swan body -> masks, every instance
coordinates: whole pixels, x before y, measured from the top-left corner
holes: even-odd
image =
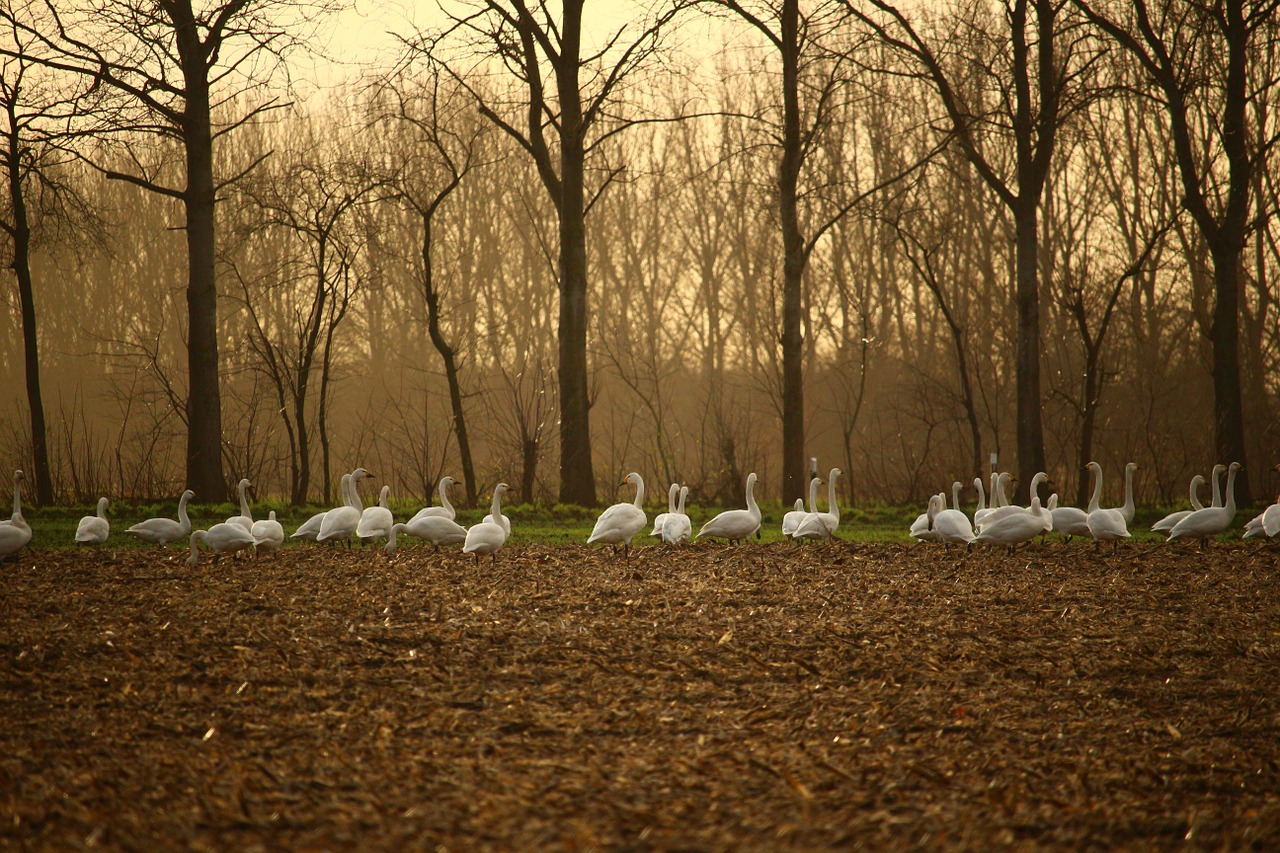
[[[282,525],[276,519],[276,512],[271,510],[267,519],[255,521],[252,526],[251,533],[253,537],[255,550],[271,552],[277,551],[283,546],[284,532]]]
[[[1068,539],[1072,536],[1089,536],[1088,513],[1077,507],[1057,505],[1057,494],[1055,493],[1050,497],[1048,509],[1053,531],[1058,532]]]
[[[679,493],[678,504],[675,511],[669,514],[664,521],[661,537],[663,542],[673,544],[689,539],[692,534],[690,517],[685,513],[685,504],[688,492],[688,486],[682,486]]]
[[[338,541],[347,541],[355,533],[360,521],[362,510],[358,489],[358,482],[373,475],[362,467],[353,471],[348,479],[344,479],[346,504],[330,510],[324,516],[316,541],[322,543]]]
[[[813,538],[820,538],[826,541],[830,540],[838,527],[839,521],[839,510],[837,500],[836,478],[843,473],[839,468],[832,468],[829,473],[828,482],[828,511],[824,513],[811,512],[805,516],[793,535],[794,539]]]
[[[817,490],[820,483],[820,478],[815,477],[810,480],[808,510],[806,511],[803,499],[797,498],[793,510],[786,513],[783,518],[782,525],[782,532],[785,537],[792,538],[795,532],[808,513],[817,513]]]
[[[962,487],[961,482],[953,482],[953,505],[951,509],[942,509],[934,512],[932,525],[938,539],[946,546],[953,544],[963,544],[967,545],[975,541],[976,537],[969,518],[959,507],[959,494]]]
[[[102,546],[107,540],[110,532],[110,526],[106,516],[106,508],[109,502],[108,498],[102,496],[98,501],[96,515],[82,517],[79,522],[75,536],[75,541],[79,544]]]
[[[932,519],[937,512],[945,508],[945,492],[930,496],[926,511],[920,514],[913,522],[910,528],[909,535],[918,541],[925,542],[939,541],[938,536],[933,527]]]
[[[323,511],[313,515],[300,525],[290,537],[307,541],[316,541],[322,527],[327,511]],[[343,474],[344,479],[349,477],[350,475]]]
[[[611,545],[615,552],[620,544],[625,556],[629,551],[630,540],[647,524],[647,517],[642,507],[644,492],[644,484],[640,474],[631,471],[620,485],[633,484],[636,488],[636,495],[633,503],[618,503],[607,508],[598,518],[592,533],[588,539],[588,544],[601,542]]]
[[[384,485],[381,490],[377,505],[369,507],[363,510],[357,526],[356,534],[362,541],[382,539],[388,539],[390,535],[390,529],[395,522],[392,512],[386,505],[390,490],[389,485]]]
[[[20,470],[16,470],[13,479],[13,511],[8,523],[0,524],[0,560],[6,559],[30,543],[32,536],[32,531],[21,512],[21,484],[24,478],[24,473]]]
[[[251,532],[254,521],[251,514],[251,510],[246,495],[246,491],[251,485],[251,481],[246,478],[240,480],[237,487],[238,491],[240,507],[240,515],[231,517],[226,520],[226,523],[238,524]]]
[[[477,563],[481,555],[492,555],[496,562],[496,552],[502,547],[509,536],[509,527],[490,519],[506,519],[501,513],[501,497],[510,489],[506,483],[499,483],[494,489],[491,512],[484,521],[471,527],[466,534],[463,550],[463,554],[475,554]]]
[[[196,565],[199,561],[198,543],[202,542],[214,551],[216,556],[237,552],[254,546],[254,538],[251,532],[238,523],[221,522],[206,530],[195,530],[190,537],[191,553],[187,560],[188,565]]]
[[[456,512],[448,497],[448,490],[455,482],[451,476],[441,477],[437,487],[441,502],[440,506],[428,506],[420,510],[412,517],[410,521],[433,516],[446,518],[453,521],[456,517]]]
[[[183,491],[179,501],[177,521],[164,517],[149,518],[126,529],[125,533],[132,535],[146,542],[163,545],[176,541],[190,535],[192,527],[187,511],[187,503],[196,494],[190,489]]]
[[[1198,497],[1198,489],[1205,481],[1202,475],[1197,474],[1191,479],[1190,490],[1190,501],[1192,505],[1192,509],[1174,512],[1167,515],[1155,523],[1151,529],[1155,532],[1169,533],[1177,523],[1195,511],[1204,508]]]
[[[753,472],[748,475],[746,487],[746,496],[747,508],[723,511],[705,523],[695,537],[700,538],[704,536],[727,539],[731,543],[739,542],[758,532],[761,524],[761,513],[754,497],[754,489],[758,476]]]
[[[1280,499],[1277,503],[1273,504],[1266,509],[1263,514],[1263,531],[1267,537],[1272,538],[1280,533]]]
[[[1086,467],[1090,470],[1096,480],[1088,509],[1087,524],[1091,536],[1097,544],[1108,540],[1113,543],[1113,552],[1118,548],[1119,542],[1130,537],[1122,509],[1116,508],[1099,508],[1102,489],[1102,477],[1101,466],[1095,462],[1089,462]]]
[[[437,551],[443,545],[459,544],[466,541],[468,531],[453,520],[439,515],[415,517],[408,522],[393,524],[389,532],[387,544],[385,548],[387,554],[394,554],[397,549],[397,533],[403,533],[430,541]]]
[[[1027,511],[1010,514],[985,522],[982,530],[976,537],[976,541],[992,543],[1007,546],[1011,554],[1018,544],[1029,541],[1045,531],[1045,516],[1038,495],[1032,498],[1031,505]]]
[[[654,521],[653,530],[647,535],[652,536],[661,537],[661,533],[667,517],[675,511],[676,501],[680,488],[679,483],[672,483],[669,488],[668,495],[668,502],[667,511],[656,515]]]
[[[1170,532],[1169,539],[1186,538],[1195,538],[1203,541],[1224,532],[1235,518],[1236,506],[1234,488],[1236,475],[1242,466],[1237,461],[1229,465],[1225,493],[1225,505],[1220,507],[1207,507],[1195,511],[1177,523]]]

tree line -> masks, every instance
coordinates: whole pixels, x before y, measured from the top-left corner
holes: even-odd
[[[0,81],[7,187],[0,218],[13,285],[3,290],[4,453],[33,472],[39,500],[196,492],[220,498],[240,475],[295,503],[334,499],[335,477],[358,461],[407,493],[424,495],[443,472],[462,480],[470,503],[498,476],[524,499],[593,505],[626,470],[687,482],[702,499],[736,501],[749,470],[784,501],[806,494],[811,456],[841,463],[854,501],[912,500],[985,471],[992,452],[1024,482],[1045,469],[1063,495],[1084,501],[1083,462],[1141,463],[1145,498],[1173,500],[1191,474],[1221,459],[1253,463],[1255,493],[1280,434],[1274,166],[1277,2],[968,0],[920,9],[874,0],[669,0],[602,34],[590,29],[590,5],[509,0],[445,4],[439,27],[395,32],[397,57],[304,99],[291,76],[334,6],[293,0],[4,2]],[[692,56],[683,40],[710,32],[721,46]]]

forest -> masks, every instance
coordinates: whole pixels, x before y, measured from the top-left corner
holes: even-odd
[[[333,503],[341,473],[364,465],[401,496],[426,496],[444,473],[463,483],[470,507],[505,479],[518,502],[608,504],[626,472],[689,485],[691,499],[738,502],[748,472],[759,473],[761,496],[788,501],[805,494],[811,457],[846,471],[840,487],[853,504],[913,502],[997,464],[1026,483],[1041,469],[1067,500],[1086,503],[1084,464],[1096,459],[1111,476],[1136,461],[1139,501],[1172,502],[1216,462],[1242,462],[1241,502],[1273,492],[1280,433],[1280,245],[1277,241],[1280,3],[1257,0],[951,0],[893,5],[885,0],[675,0],[639,3],[624,17],[582,0],[442,0],[412,22],[396,7],[365,9],[382,39],[348,51],[339,32],[351,10],[328,0],[3,0],[0,87],[6,189],[0,204],[4,272],[0,294],[0,460],[27,471],[35,503],[174,496],[186,488],[221,497],[246,476],[261,498]]]

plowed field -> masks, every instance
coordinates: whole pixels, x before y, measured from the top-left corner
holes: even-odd
[[[1192,549],[1137,545],[1115,559],[1074,544],[945,555],[932,546],[852,545],[806,548],[754,544],[640,548],[628,561],[578,546],[514,546],[478,566],[456,554],[405,548],[392,560],[374,549],[289,549],[277,556],[187,566],[183,549],[28,553],[0,571],[0,845],[38,848],[171,849],[723,850],[1053,847],[1057,848],[1280,849],[1280,562],[1277,550],[1237,545]]]

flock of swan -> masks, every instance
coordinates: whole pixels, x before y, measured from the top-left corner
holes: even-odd
[[[1088,509],[1059,505],[1056,492],[1043,507],[1038,494],[1040,485],[1048,479],[1044,472],[1036,474],[1029,487],[1030,505],[1025,507],[1008,502],[1005,489],[1011,480],[1009,473],[991,473],[991,504],[987,507],[982,478],[974,479],[979,501],[971,519],[959,507],[962,483],[952,483],[952,507],[947,509],[945,492],[931,496],[927,510],[912,523],[909,534],[916,540],[969,546],[978,541],[1006,546],[1011,552],[1020,544],[1055,531],[1069,540],[1072,536],[1090,537],[1099,545],[1110,542],[1114,553],[1122,541],[1130,537],[1129,527],[1134,521],[1133,477],[1138,466],[1131,462],[1125,466],[1125,501],[1120,507],[1100,507],[1103,486],[1101,465],[1091,461],[1086,467],[1094,482]],[[1242,466],[1234,461],[1228,466],[1216,465],[1211,472],[1212,502],[1207,508],[1201,504],[1198,493],[1206,478],[1198,474],[1190,480],[1190,508],[1171,513],[1153,524],[1152,530],[1164,534],[1170,539],[1195,539],[1202,543],[1228,530],[1236,514],[1235,479]],[[1273,537],[1280,533],[1280,498],[1246,524],[1244,538]],[[1226,471],[1225,500],[1218,480]]]
[[[981,477],[974,480],[979,502],[971,519],[960,507],[961,482],[952,483],[952,506],[948,509],[946,492],[930,496],[927,509],[911,524],[910,535],[918,541],[971,546],[974,542],[998,544],[1009,549],[1047,533],[1091,537],[1096,543],[1111,542],[1114,550],[1129,534],[1134,515],[1133,482],[1136,463],[1125,465],[1125,504],[1112,508],[1101,508],[1102,470],[1095,461],[1087,466],[1095,482],[1088,510],[1059,505],[1054,493],[1043,507],[1037,491],[1048,475],[1037,473],[1030,486],[1030,506],[1011,504],[1006,496],[1009,473],[992,474],[989,507]],[[361,467],[340,478],[344,504],[309,517],[288,538],[322,543],[386,541],[385,552],[395,554],[398,535],[409,535],[432,543],[435,548],[462,543],[463,554],[495,556],[511,536],[511,521],[500,509],[509,485],[500,482],[493,491],[490,513],[469,529],[459,525],[448,492],[456,481],[445,476],[438,482],[439,505],[427,505],[406,522],[396,522],[387,502],[390,487],[383,485],[377,505],[363,507],[358,484],[375,475]],[[217,555],[247,550],[271,552],[283,547],[286,533],[272,510],[267,518],[254,520],[247,496],[250,479],[238,483],[240,514],[202,530],[193,530],[186,506],[196,493],[187,489],[180,497],[176,520],[165,517],[150,518],[128,528],[125,533],[149,543],[165,545],[187,538],[190,548],[189,565],[199,563],[201,543]],[[667,511],[657,515],[648,535],[670,544],[703,537],[724,539],[734,544],[760,534],[762,518],[754,493],[758,475],[750,473],[746,482],[746,508],[726,510],[711,518],[693,536],[691,519],[685,510],[688,488],[673,482],[669,487]],[[1211,473],[1212,505],[1204,507],[1197,493],[1206,480],[1198,474],[1191,480],[1189,509],[1172,513],[1151,528],[1170,537],[1205,540],[1227,531],[1236,513],[1234,483],[1241,464],[1216,465]],[[810,479],[808,507],[800,498],[782,519],[782,534],[793,541],[832,539],[840,522],[836,482],[842,470],[833,467],[827,476],[828,510],[819,513],[817,499],[821,478]],[[645,486],[640,474],[632,471],[619,486],[634,486],[635,500],[612,505],[600,514],[587,543],[608,545],[627,556],[633,539],[649,524],[643,505]],[[30,543],[33,534],[21,511],[22,470],[14,473],[13,513],[9,520],[0,522],[0,559],[5,559]],[[100,547],[109,540],[108,498],[99,499],[96,514],[80,519],[74,541]],[[1246,525],[1244,538],[1280,535],[1280,498]],[[1226,471],[1225,500],[1218,480]]]

